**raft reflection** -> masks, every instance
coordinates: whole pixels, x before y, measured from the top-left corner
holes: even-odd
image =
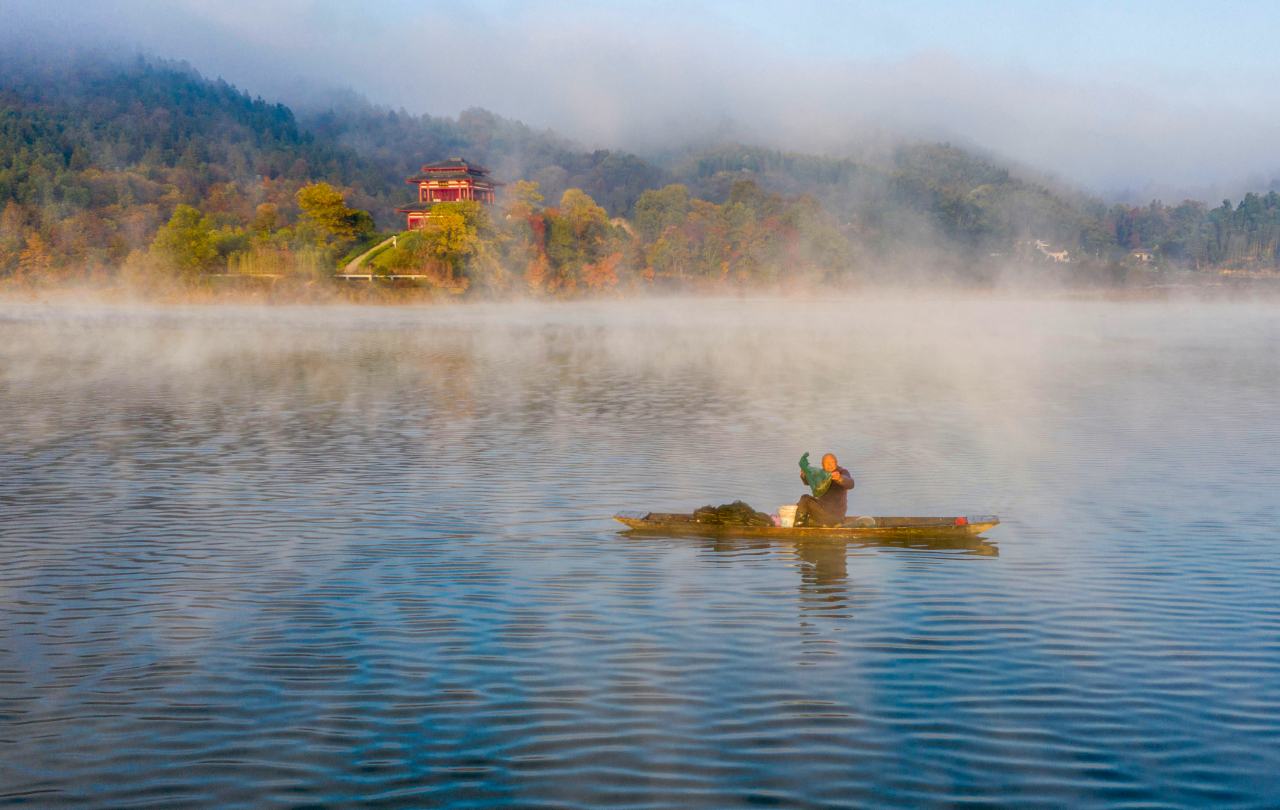
[[[859,584],[850,581],[848,574],[848,558],[851,548],[854,552],[871,549],[891,549],[926,552],[953,552],[960,556],[998,557],[999,552],[996,546],[980,538],[884,539],[852,542],[835,538],[806,538],[781,544],[792,549],[800,563],[800,596],[802,609],[822,611],[827,615],[836,616],[845,615],[838,612],[859,598],[854,593]]]
[[[676,540],[691,540],[699,544],[703,550],[717,554],[734,554],[775,551],[792,554],[798,561],[800,577],[799,591],[802,609],[828,611],[838,610],[857,598],[852,592],[860,586],[849,580],[848,559],[850,552],[883,551],[917,552],[939,556],[996,558],[1000,555],[998,546],[982,537],[956,538],[920,538],[900,539],[878,538],[851,540],[838,538],[812,537],[784,540],[769,538],[738,538],[729,533],[708,537],[697,537],[625,530],[618,533],[629,538],[660,538]]]

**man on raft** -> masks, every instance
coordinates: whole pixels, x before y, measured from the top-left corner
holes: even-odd
[[[845,521],[847,506],[847,491],[855,487],[855,483],[848,470],[839,466],[835,456],[828,453],[822,457],[821,469],[830,475],[829,486],[816,498],[808,494],[802,495],[798,503],[794,523],[798,527],[809,525],[818,526],[839,526]],[[806,453],[801,460],[801,479],[807,485],[812,486],[806,471],[809,467]],[[815,477],[822,474],[815,470]]]

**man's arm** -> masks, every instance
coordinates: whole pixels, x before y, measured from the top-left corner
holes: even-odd
[[[832,480],[844,489],[848,490],[854,488],[855,484],[854,479],[845,471],[838,470],[832,473]]]
[[[808,485],[807,477],[804,471],[802,471],[800,475],[801,479],[804,484]]]

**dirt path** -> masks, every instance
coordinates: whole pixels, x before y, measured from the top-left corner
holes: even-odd
[[[346,264],[343,270],[343,274],[352,274],[357,271],[362,261],[371,254],[396,239],[397,234],[390,237],[361,254]]]

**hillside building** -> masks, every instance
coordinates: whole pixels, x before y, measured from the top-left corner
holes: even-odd
[[[418,201],[394,210],[407,216],[407,227],[411,230],[421,227],[431,215],[432,208],[438,203],[447,202],[474,201],[489,205],[496,204],[496,188],[505,184],[490,177],[490,170],[460,158],[453,158],[424,166],[420,173],[408,178],[406,182],[418,184]]]
[[[1042,240],[1037,239],[1034,242],[1035,247],[1049,260],[1062,263],[1070,263],[1069,252],[1066,250],[1057,250],[1053,249],[1050,243]]]

